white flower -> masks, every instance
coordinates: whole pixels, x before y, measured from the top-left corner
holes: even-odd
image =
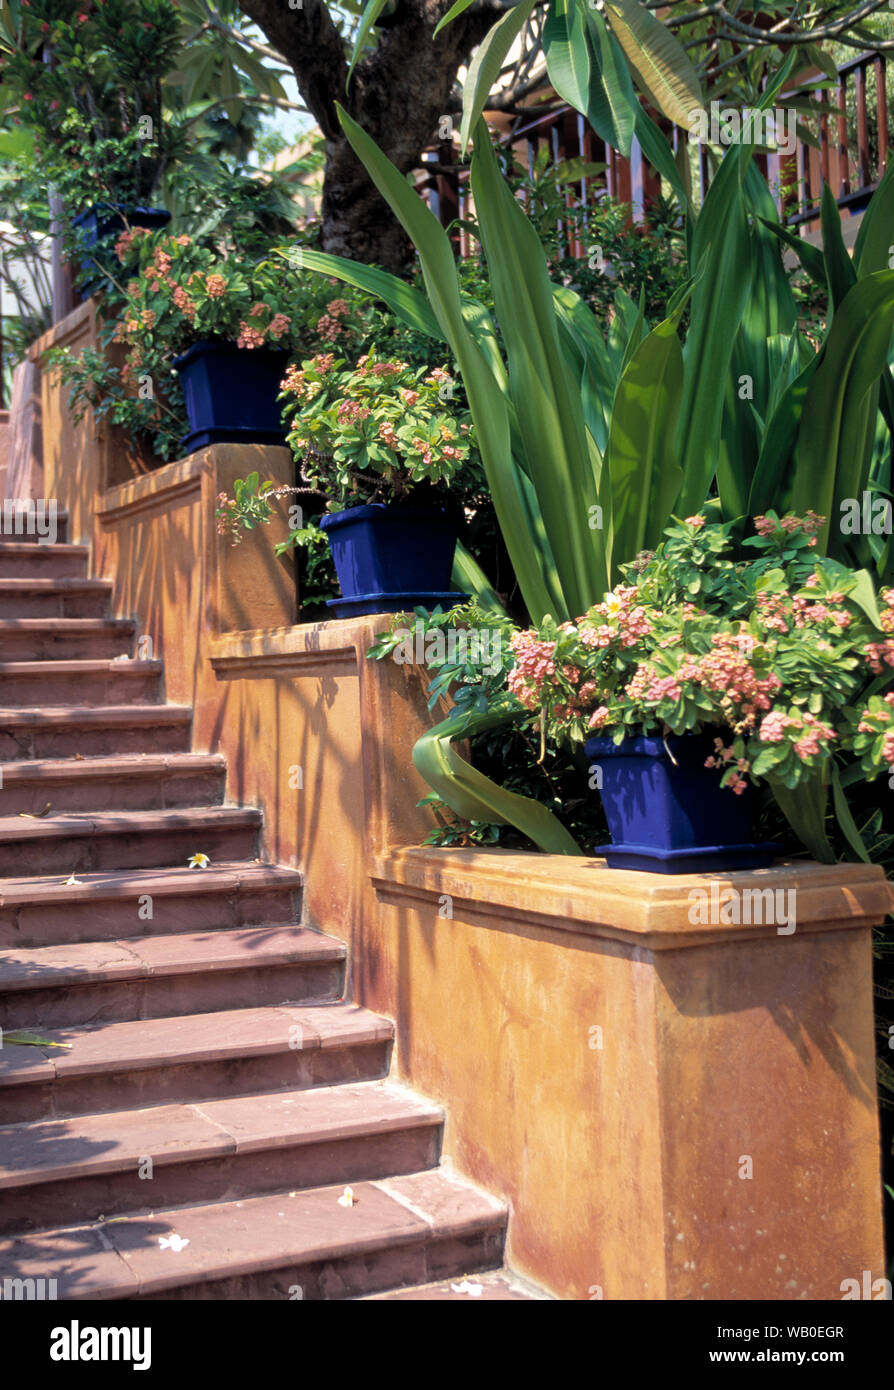
[[[477,1297],[481,1295],[483,1291],[483,1285],[474,1283],[464,1279],[460,1284],[451,1284],[451,1290],[458,1294],[466,1294],[472,1297]]]
[[[207,868],[211,862],[209,857],[202,853],[195,853],[189,860],[189,867],[203,869]]]
[[[356,1204],[356,1199],[351,1187],[346,1187],[342,1196],[337,1199],[339,1204],[345,1207],[351,1207]]]

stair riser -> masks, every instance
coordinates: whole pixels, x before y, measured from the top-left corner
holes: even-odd
[[[21,632],[0,634],[0,661],[97,660],[109,660],[124,654],[130,656],[134,654],[135,636],[133,632],[111,630],[104,632],[67,634],[63,631],[48,633]]]
[[[223,802],[225,787],[225,771],[171,776],[162,779],[155,775],[146,775],[137,768],[125,779],[78,778],[56,783],[46,781],[17,785],[7,779],[0,793],[0,807],[3,815],[32,814],[43,812],[49,801],[52,813],[191,808],[199,806],[219,806]]]
[[[109,834],[100,832],[78,837],[13,842],[0,845],[0,876],[19,877],[60,874],[68,875],[118,869],[186,867],[190,858],[199,851],[213,860],[227,861],[250,860],[258,854],[258,833],[256,828],[205,828],[198,825],[194,828],[150,831],[142,834]]]
[[[0,721],[0,761],[15,761],[24,759],[114,756],[135,753],[160,753],[187,752],[190,748],[190,725],[188,721],[133,726],[101,725],[57,727],[48,726],[3,728]]]
[[[304,1301],[342,1301],[400,1286],[417,1285],[444,1279],[460,1279],[470,1272],[497,1269],[503,1264],[504,1229],[489,1229],[460,1238],[452,1237],[438,1239],[436,1231],[428,1241],[379,1249],[312,1264],[297,1265],[215,1280],[211,1271],[200,1283],[173,1284],[165,1289],[150,1289],[141,1298],[126,1301],[220,1300],[263,1300],[283,1302],[300,1298]],[[77,1298],[76,1285],[67,1296],[60,1286],[59,1296]]]
[[[109,591],[86,592],[66,594],[42,593],[24,593],[0,595],[0,615],[3,619],[64,617],[71,618],[104,618],[109,616]]]
[[[56,672],[48,662],[46,672],[38,676],[0,674],[0,706],[8,708],[25,708],[51,706],[89,706],[143,704],[153,703],[161,700],[161,675],[157,672],[103,671],[78,675]]]
[[[209,971],[67,987],[10,991],[0,998],[0,1014],[5,1028],[62,1027],[199,1014],[234,1008],[338,1000],[345,984],[343,962],[324,962],[272,964],[262,968],[233,971]]]
[[[380,1079],[387,1075],[391,1044],[386,1041],[335,1048],[280,1051],[261,1056],[179,1064],[176,1058],[144,1070],[107,1072],[46,1082],[22,1083],[0,1089],[0,1113],[7,1124],[180,1102],[194,1103],[281,1088],[290,1089]]]
[[[198,895],[156,895],[152,903],[152,919],[141,918],[139,898],[80,899],[66,902],[11,905],[0,910],[0,948],[51,946],[70,942],[115,940],[139,934],[166,935],[224,928],[291,923],[300,919],[300,895],[278,887],[265,892],[258,890],[243,893],[221,891]]]
[[[24,556],[13,553],[4,553],[3,542],[9,542],[13,538],[0,534],[0,579],[32,577],[36,579],[75,578],[88,578],[87,567],[88,555],[68,552],[50,544],[44,545]]]
[[[278,1191],[286,1193],[319,1185],[360,1182],[430,1169],[439,1162],[441,1126],[434,1124],[388,1133],[373,1133],[317,1144],[304,1144],[174,1163],[154,1162],[152,1178],[140,1178],[136,1170],[41,1183],[0,1191],[0,1233],[4,1234],[77,1223],[85,1219],[155,1208],[229,1200]]]

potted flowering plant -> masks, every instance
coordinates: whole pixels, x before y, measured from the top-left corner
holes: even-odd
[[[286,443],[277,398],[288,358],[302,331],[301,282],[285,277],[263,257],[263,248],[248,240],[238,248],[220,241],[209,247],[187,235],[147,234],[134,227],[122,233],[116,244],[126,296],[115,337],[126,346],[130,378],[137,378],[147,361],[168,360],[178,373],[191,429],[182,442],[186,453],[216,442]]]
[[[465,597],[449,589],[457,532],[456,508],[451,501],[450,487],[481,491],[482,479],[469,413],[452,405],[453,380],[445,368],[413,368],[402,360],[380,359],[372,349],[352,365],[328,351],[289,368],[283,383],[284,417],[291,422],[288,438],[308,490],[326,496],[328,510],[319,523],[328,537],[343,596],[329,601],[337,617],[455,604]]]
[[[510,639],[516,662],[507,679],[513,695],[539,719],[541,730],[583,744],[600,790],[614,843],[598,850],[614,866],[672,872],[751,867],[769,862],[773,847],[751,844],[750,785],[764,779],[779,797],[792,793],[811,776],[832,777],[835,751],[858,753],[869,776],[894,759],[894,695],[881,696],[894,661],[894,590],[881,590],[878,605],[867,575],[812,554],[823,518],[768,515],[754,518],[755,535],[741,544],[757,553],[753,559],[732,559],[734,524],[709,524],[702,515],[671,526],[658,549],[623,567],[628,580],[574,623],[545,623]]]
[[[15,24],[8,22],[4,45],[3,90],[19,121],[33,136],[36,167],[63,205],[69,217],[68,248],[80,261],[81,279],[89,292],[103,283],[95,274],[94,259],[124,226],[162,226],[170,214],[156,206],[160,184],[178,136],[163,120],[162,82],[175,63],[180,41],[181,19],[173,0],[99,0],[79,6],[52,0],[31,0],[21,9]]]

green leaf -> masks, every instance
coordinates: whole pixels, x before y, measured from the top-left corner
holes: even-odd
[[[588,115],[591,72],[591,53],[586,32],[577,0],[552,0],[543,29],[543,46],[550,82],[559,96],[581,114]]]
[[[863,215],[854,247],[853,261],[858,277],[862,278],[869,274],[891,267],[894,217],[894,162],[889,162],[887,168]]]
[[[383,301],[405,325],[443,342],[444,334],[425,296],[412,286],[383,270],[306,247],[277,248],[277,253],[298,269],[305,269],[332,276],[374,295]]]
[[[474,422],[479,449],[502,532],[526,604],[531,614],[554,611],[555,587],[551,580],[542,522],[532,511],[528,492],[511,453],[512,428],[507,400],[483,354],[464,320],[452,245],[437,219],[368,135],[336,104],[338,118],[352,148],[417,249],[431,307],[459,365]]]
[[[787,227],[776,222],[761,218],[763,225],[797,254],[802,266],[816,284],[824,288],[827,286],[824,253],[817,247],[801,238]]]
[[[454,557],[451,581],[460,592],[469,592],[481,608],[506,616],[505,607],[479,564],[461,542],[457,541]]]
[[[795,833],[816,860],[823,863],[835,863],[835,857],[825,832],[825,815],[828,790],[819,771],[793,789],[786,787],[779,777],[772,773],[764,774],[776,801]]]
[[[580,856],[583,852],[568,832],[548,809],[540,803],[501,788],[460,757],[452,745],[453,738],[466,738],[513,721],[519,717],[517,711],[467,715],[452,715],[425,733],[413,748],[413,762],[417,769],[443,800],[456,814],[468,820],[511,824],[524,833],[545,853]]]
[[[346,78],[346,91],[348,87],[353,71],[366,41],[371,31],[377,22],[388,0],[368,0],[361,17]]]
[[[859,859],[866,863],[870,863],[871,859],[850,810],[846,794],[843,789],[837,767],[833,763],[832,777],[833,803],[836,817],[839,825],[849,844]]]
[[[433,32],[433,39],[436,38],[441,29],[451,22],[467,9],[473,2],[473,0],[457,0],[453,5],[438,23]]]
[[[71,1048],[73,1044],[62,1043],[49,1039],[30,1030],[2,1031],[2,1044],[27,1045],[61,1048]]]
[[[471,133],[485,109],[488,96],[515,41],[530,16],[536,0],[524,0],[509,11],[489,32],[478,48],[471,62],[463,89],[463,110],[460,134],[461,152],[465,154]]]
[[[620,564],[632,560],[639,550],[657,546],[683,481],[674,448],[674,431],[680,406],[683,380],[683,356],[677,333],[677,318],[671,318],[658,325],[635,351],[618,384],[612,411],[607,460],[611,484],[611,551],[613,576]]]
[[[670,30],[637,0],[606,0],[605,11],[608,22],[641,86],[662,113],[685,130],[689,130],[691,113],[705,104],[699,78],[683,47]]]
[[[585,12],[590,49],[593,59],[587,116],[597,133],[625,157],[629,157],[639,103],[635,93],[625,58],[617,41],[608,31],[602,16],[587,9]]]

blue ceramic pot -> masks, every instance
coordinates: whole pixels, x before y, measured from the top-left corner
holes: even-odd
[[[449,589],[456,541],[456,525],[446,510],[430,504],[414,503],[369,504],[322,516],[320,525],[327,535],[343,596],[327,601],[337,618],[409,610],[417,606],[449,608],[469,597]]]
[[[750,785],[742,795],[720,786],[721,771],[705,767],[705,761],[714,751],[714,739],[725,731],[710,730],[695,734],[629,737],[616,745],[610,737],[599,736],[586,741],[585,752],[590,764],[601,767],[601,794],[613,844],[594,849],[613,867],[637,868],[666,873],[698,872],[764,867],[772,861],[775,845],[751,843],[752,798]]]
[[[154,231],[164,227],[171,221],[171,213],[165,208],[132,207],[125,204],[99,204],[91,207],[71,219],[72,226],[81,230],[83,247],[90,249],[116,239],[127,224]],[[82,283],[79,293],[82,303],[109,283],[97,270],[91,261],[80,261]]]
[[[239,348],[233,342],[201,340],[172,363],[179,374],[191,430],[181,443],[186,454],[211,444],[228,442],[284,445],[287,439],[281,421],[281,408],[277,400],[289,355],[287,351],[269,348]]]

